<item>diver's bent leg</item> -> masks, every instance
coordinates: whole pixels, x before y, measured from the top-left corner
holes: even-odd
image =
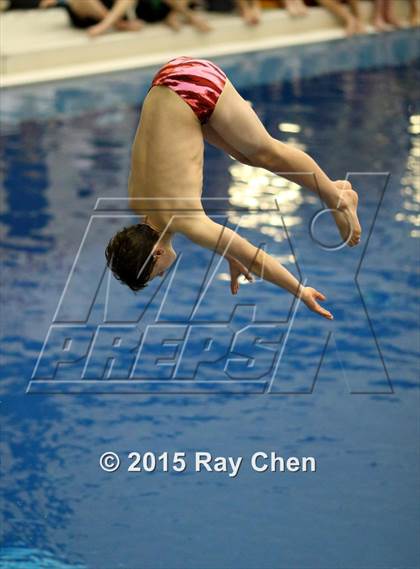
[[[347,222],[343,223],[338,219],[336,221],[341,234],[347,236],[349,223],[354,230],[351,245],[356,244],[360,237],[360,227],[357,217],[357,196],[355,192],[345,192],[334,183],[311,157],[304,152],[291,146],[285,144],[271,137],[250,105],[241,97],[228,80],[208,124],[225,142],[228,146],[234,149],[247,159],[252,165],[264,168],[274,173],[306,187],[319,195],[332,210],[338,207],[346,211]]]
[[[244,100],[228,80],[220,97],[214,111],[211,116],[208,124],[224,143],[242,155],[248,161],[254,165],[265,167],[261,162],[273,139],[268,133],[249,103]]]
[[[224,141],[229,147],[233,148],[247,159],[250,164],[263,168],[296,182],[319,194],[327,203],[332,202],[336,205],[339,193],[333,183],[310,156],[300,150],[276,140],[269,134],[252,108],[239,94],[230,82],[228,81],[208,124]]]
[[[204,139],[210,144],[218,148],[234,158],[238,161],[244,164],[254,166],[252,162],[230,145],[208,124],[208,123],[204,125],[203,124],[202,128]]]

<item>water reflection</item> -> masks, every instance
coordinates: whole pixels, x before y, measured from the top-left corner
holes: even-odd
[[[7,240],[3,241],[2,246],[14,250],[36,250],[45,252],[51,248],[52,242],[51,236],[45,231],[51,218],[48,195],[50,183],[47,161],[48,125],[36,122],[24,122],[18,128],[2,137],[2,142],[0,158],[2,167],[4,195],[0,220],[8,229]]]
[[[405,222],[412,226],[410,233],[411,237],[416,238],[420,237],[420,199],[420,115],[412,115],[410,118],[410,123],[408,127],[408,131],[410,135],[410,147],[406,164],[406,171],[401,180],[401,193],[404,199],[402,203],[403,211],[397,213],[395,216],[396,221],[401,222]]]
[[[14,547],[16,548],[3,548],[0,557],[2,569],[86,569],[86,565],[76,564],[70,564],[62,561],[55,557],[49,552],[36,549]]]

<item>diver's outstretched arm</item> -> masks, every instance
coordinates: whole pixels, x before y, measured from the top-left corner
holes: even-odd
[[[225,257],[237,259],[249,272],[288,291],[295,296],[301,298],[304,303],[313,311],[328,319],[333,319],[332,314],[318,303],[318,300],[325,300],[325,295],[310,287],[305,287],[284,267],[276,260],[260,248],[258,248],[229,228],[216,223],[203,213],[188,217],[178,217],[174,219],[171,229],[176,232],[181,233],[195,243],[205,248],[212,250]]]

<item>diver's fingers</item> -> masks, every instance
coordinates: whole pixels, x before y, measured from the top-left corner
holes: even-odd
[[[237,277],[231,279],[231,287],[230,285],[232,295],[236,295],[238,291],[239,287],[238,277],[237,279]]]
[[[333,315],[327,310],[320,305],[315,301],[314,304],[313,310],[317,313],[326,318],[330,320],[334,319],[333,318]]]
[[[326,300],[326,296],[322,293],[316,290],[315,291],[315,298],[317,298],[319,300],[324,301]]]

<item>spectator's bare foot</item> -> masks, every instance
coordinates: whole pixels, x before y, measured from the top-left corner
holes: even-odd
[[[349,15],[346,24],[346,35],[349,37],[358,34],[362,34],[366,32],[366,30],[365,26],[361,20],[351,15]]]
[[[260,10],[258,5],[253,5],[250,11],[250,21],[251,25],[257,25],[260,23],[261,19],[261,15]]]
[[[418,8],[418,4],[417,0],[410,0],[410,11],[409,18],[408,22],[411,27],[416,27],[420,25],[420,13]]]
[[[358,33],[358,20],[353,16],[349,14],[347,18],[346,19],[345,31],[347,36],[349,37],[354,35]]]
[[[39,4],[39,7],[42,8],[48,8],[57,6],[57,0],[41,0]]]
[[[402,22],[397,18],[393,15],[389,15],[386,20],[386,23],[392,27],[393,28],[402,28],[403,26]]]
[[[285,0],[285,5],[286,9],[291,16],[294,17],[299,17],[303,16],[307,14],[307,7],[303,0]]]
[[[190,21],[191,25],[199,31],[203,33],[207,33],[213,30],[212,29],[212,28],[205,19],[198,15],[198,14],[193,13],[190,17]]]
[[[178,16],[178,14],[173,11],[168,14],[169,15],[165,18],[164,22],[166,25],[174,31],[178,31],[180,30],[182,26]]]
[[[306,16],[308,13],[308,8],[306,4],[305,4],[303,0],[298,0],[299,13],[296,15],[301,16]]]
[[[99,23],[95,25],[88,28],[87,31],[88,35],[93,38],[103,34],[108,30],[108,26],[104,26],[102,22],[99,22]]]
[[[385,21],[382,17],[376,17],[373,21],[373,26],[377,32],[384,32],[391,31],[392,27],[388,24]]]
[[[247,6],[243,8],[242,13],[242,17],[246,24],[251,25],[258,25],[260,22],[260,11],[258,6],[257,5],[253,5],[251,6]]]
[[[355,33],[358,34],[365,34],[366,32],[366,27],[365,25],[360,19],[356,18],[355,27]]]
[[[115,28],[121,31],[130,31],[135,32],[140,30],[145,26],[145,22],[143,20],[137,19],[133,19],[135,20],[122,20],[118,22],[115,24]]]
[[[182,26],[177,13],[173,10],[172,10],[165,19],[164,22],[168,27],[174,31],[179,32]]]
[[[409,20],[408,24],[409,22],[410,27],[416,27],[420,26],[420,19],[419,14],[414,12],[415,13],[410,14]]]

